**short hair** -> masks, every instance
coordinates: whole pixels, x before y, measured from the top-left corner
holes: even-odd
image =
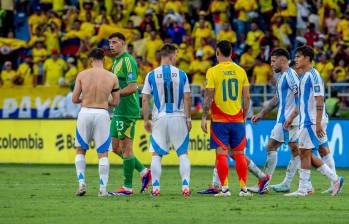
[[[103,60],[104,58],[104,53],[103,49],[99,48],[96,48],[92,50],[89,54],[89,58],[93,59],[94,60]]]
[[[224,57],[230,57],[232,53],[232,46],[231,42],[230,42],[226,40],[223,40],[218,42],[216,48],[221,52]]]
[[[160,51],[161,57],[166,57],[170,55],[175,53],[177,50],[176,46],[175,46],[172,44],[165,44],[161,47]]]
[[[274,49],[271,53],[271,56],[281,57],[282,56],[287,58],[288,61],[290,58],[289,52],[285,49],[281,48],[276,48],[278,49]]]
[[[309,57],[310,63],[314,58],[314,51],[312,47],[305,45],[300,47],[299,46],[296,50],[296,53],[298,53],[304,56],[305,57]]]
[[[108,39],[117,38],[121,40],[126,41],[126,38],[125,37],[122,33],[118,32],[114,32],[116,33],[112,33],[109,37]]]

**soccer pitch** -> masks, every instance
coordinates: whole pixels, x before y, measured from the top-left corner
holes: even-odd
[[[167,223],[279,223],[349,223],[349,194],[346,182],[338,198],[320,193],[330,185],[327,179],[316,171],[312,169],[312,182],[317,194],[307,197],[290,198],[273,192],[263,196],[256,195],[246,198],[238,197],[238,187],[236,173],[234,168],[230,169],[229,184],[232,191],[232,196],[227,198],[216,198],[211,195],[203,196],[197,195],[196,191],[207,187],[211,180],[212,167],[192,167],[191,180],[192,198],[185,199],[181,194],[181,184],[178,167],[163,167],[161,182],[161,197],[154,198],[149,195],[149,191],[145,194],[139,194],[140,182],[138,174],[134,172],[134,189],[137,193],[132,196],[98,198],[98,166],[87,166],[86,176],[87,186],[87,194],[83,197],[75,197],[77,185],[74,165],[69,166],[37,165],[0,165],[0,223],[121,223]],[[122,170],[120,166],[111,166],[108,191],[116,190],[122,184]],[[283,179],[285,169],[277,169],[272,183],[277,183]],[[343,175],[349,182],[349,170],[338,170],[338,174]],[[249,185],[256,184],[256,179],[249,174]],[[298,175],[293,182],[292,190],[296,189],[298,182]]]

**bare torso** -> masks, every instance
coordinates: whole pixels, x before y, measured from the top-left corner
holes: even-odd
[[[79,75],[79,80],[81,87],[82,92],[81,93],[81,107],[99,108],[108,109],[108,99],[115,85],[116,77],[110,72],[104,69],[100,68],[91,68],[81,72]]]

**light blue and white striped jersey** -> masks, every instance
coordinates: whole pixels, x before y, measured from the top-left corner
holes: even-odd
[[[296,98],[298,97],[299,79],[298,75],[297,74],[292,68],[289,68],[278,77],[276,87],[276,91],[278,99],[278,104],[279,104],[278,108],[277,123],[281,123],[283,124],[297,106],[297,102]],[[299,116],[297,116],[293,121],[292,125],[299,125]]]
[[[153,95],[154,101],[154,105],[152,115],[152,119],[155,120],[163,116],[185,116],[184,107],[184,93],[190,92],[190,87],[188,79],[186,73],[179,69],[171,65],[162,65],[149,73],[148,73],[145,79],[144,85],[142,93],[145,94]]]
[[[300,126],[301,128],[305,126],[314,125],[316,124],[316,118],[317,114],[316,107],[316,103],[315,96],[321,96],[325,97],[324,83],[319,73],[316,69],[312,68],[310,70],[304,73],[300,80],[300,99],[299,103],[300,121]],[[325,106],[324,104],[322,119],[328,122],[328,118],[327,114],[325,110]]]

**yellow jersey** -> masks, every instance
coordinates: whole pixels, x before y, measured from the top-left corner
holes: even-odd
[[[272,70],[269,64],[263,63],[264,64],[254,66],[253,71],[253,75],[255,78],[255,84],[267,84],[268,82],[269,77],[273,76],[272,75]]]
[[[206,75],[207,83],[206,88],[215,90],[214,94],[214,98],[213,102],[211,106],[211,117],[212,121],[221,122],[243,122],[244,120],[242,109],[242,93],[243,87],[249,86],[249,82],[245,70],[241,67],[234,63],[230,61],[226,62],[222,62],[213,67],[208,70]]]

